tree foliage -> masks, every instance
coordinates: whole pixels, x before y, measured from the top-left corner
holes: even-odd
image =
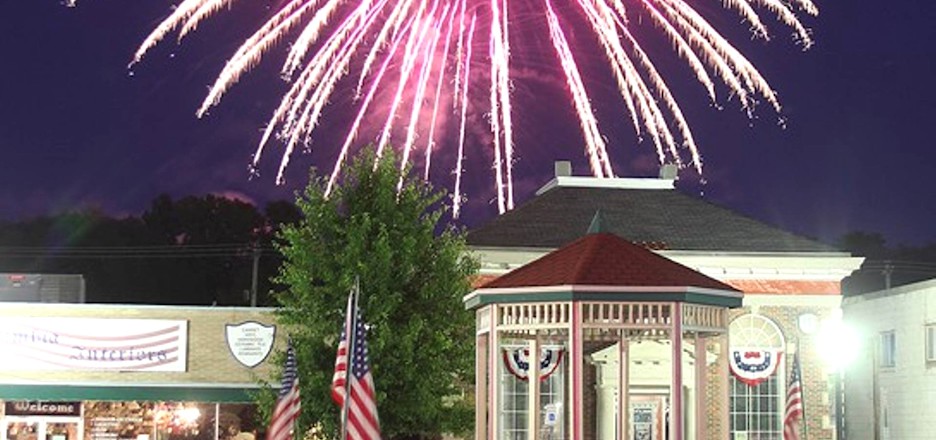
[[[300,427],[321,423],[327,432],[338,433],[339,410],[331,400],[329,390],[346,301],[357,276],[362,290],[359,300],[366,323],[370,324],[368,339],[371,365],[376,384],[379,415],[383,438],[435,438],[443,432],[463,432],[471,426],[470,402],[458,397],[473,374],[472,352],[473,317],[463,309],[461,298],[471,290],[470,281],[478,265],[468,254],[461,229],[439,226],[443,193],[434,191],[430,185],[400,170],[392,152],[377,160],[370,148],[355,159],[345,177],[330,196],[325,196],[325,181],[313,172],[308,186],[296,202],[304,217],[300,223],[282,230],[284,263],[277,281],[290,287],[276,296],[281,307],[279,319],[290,331],[298,360],[303,409]]]

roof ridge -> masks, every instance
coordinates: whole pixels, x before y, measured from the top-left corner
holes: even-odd
[[[596,238],[600,235],[612,235],[614,234],[599,233],[594,234],[588,234],[581,238],[580,240],[585,249],[579,253],[579,257],[571,273],[572,277],[571,279],[576,282],[586,276],[588,271],[592,266],[592,261],[595,257],[594,255],[596,248],[600,248],[601,242]]]

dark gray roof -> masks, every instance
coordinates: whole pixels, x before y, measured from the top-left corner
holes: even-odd
[[[600,210],[602,219],[602,230],[613,233],[633,242],[657,249],[741,252],[837,252],[838,250],[825,244],[790,233],[673,189],[636,189],[569,187],[558,186],[549,190],[517,208],[468,233],[467,240],[470,246],[557,248],[585,235],[596,212]]]

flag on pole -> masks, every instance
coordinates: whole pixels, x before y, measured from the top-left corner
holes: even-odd
[[[380,434],[373,378],[369,367],[366,337],[366,329],[362,319],[360,310],[357,305],[357,292],[355,289],[349,297],[345,326],[340,339],[332,385],[332,398],[342,408],[343,418],[342,440],[380,440]]]
[[[783,440],[800,440],[800,428],[802,420],[803,412],[802,377],[798,352],[793,355],[793,363],[787,390],[786,407],[783,422]]]
[[[287,346],[285,363],[281,386],[274,411],[272,415],[266,438],[268,440],[291,440],[293,427],[300,413],[301,400],[298,386],[299,382],[296,366],[295,353],[290,339]]]

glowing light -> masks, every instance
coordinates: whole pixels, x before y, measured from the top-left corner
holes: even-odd
[[[468,148],[466,125],[479,124],[468,115],[485,114],[490,136],[475,139],[489,148],[498,208],[501,212],[514,207],[513,166],[516,160],[514,120],[516,109],[512,100],[511,51],[523,51],[526,39],[550,40],[585,141],[585,154],[595,177],[615,177],[608,146],[592,105],[587,80],[569,40],[568,30],[582,22],[596,38],[614,78],[628,118],[638,136],[650,138],[661,163],[670,161],[702,171],[702,159],[689,125],[665,78],[631,29],[634,16],[651,23],[671,41],[676,55],[684,60],[711,100],[717,100],[716,77],[749,115],[761,98],[777,112],[781,107],[774,91],[752,63],[686,0],[572,0],[556,8],[551,0],[520,2],[500,0],[287,0],[228,60],[196,113],[200,117],[219,102],[234,84],[281,41],[296,33],[281,71],[292,84],[271,116],[254,154],[252,166],[256,170],[268,144],[276,138],[284,144],[276,181],[282,183],[289,160],[297,147],[311,148],[312,136],[332,98],[349,75],[356,114],[335,162],[329,183],[330,190],[361,131],[376,139],[379,153],[398,135],[404,163],[418,159],[411,152],[425,135],[424,176],[429,178],[433,155],[446,122],[458,121],[458,143],[453,170],[454,212],[457,216],[463,197],[461,187],[465,155],[483,154],[483,149]],[[748,23],[755,38],[769,38],[762,14],[770,14],[791,30],[804,49],[812,44],[810,34],[796,14],[818,14],[818,8],[809,0],[724,0],[724,6]],[[205,18],[230,7],[234,0],[184,0],[145,38],[134,57],[134,63],[175,30],[181,38],[194,31]],[[470,91],[486,87],[486,104]],[[472,53],[483,43],[487,48],[486,58]],[[472,69],[472,62],[484,63],[485,69]]]
[[[852,327],[842,319],[841,309],[835,309],[831,316],[820,322],[817,337],[816,346],[822,360],[830,371],[836,372],[848,367],[857,357],[861,349],[861,338],[857,330]]]

